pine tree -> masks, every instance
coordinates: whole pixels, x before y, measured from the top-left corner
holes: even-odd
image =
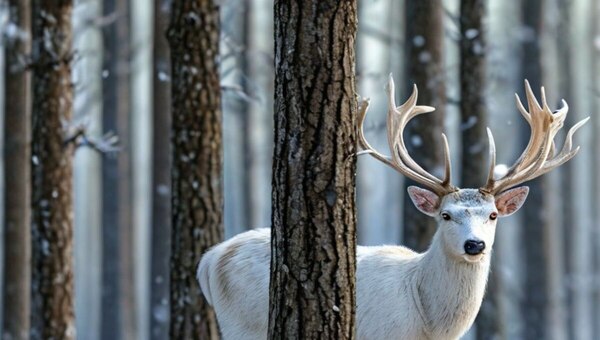
[[[4,250],[3,319],[3,337],[14,339],[26,338],[29,332],[30,319],[30,263],[31,241],[30,237],[31,217],[31,188],[30,184],[31,167],[30,160],[31,98],[30,75],[26,62],[30,54],[31,45],[30,26],[30,5],[28,1],[9,0],[9,22],[20,30],[19,34],[7,39],[5,49],[5,82],[4,107],[5,116],[4,129],[4,179],[5,191],[9,196],[4,198]]]
[[[407,149],[417,163],[423,165],[424,169],[435,173],[434,169],[443,169],[443,160],[442,135],[444,122],[446,99],[444,61],[443,63],[443,40],[444,36],[442,4],[440,0],[429,1],[406,1],[406,30],[407,70],[408,88],[412,88],[413,83],[419,87],[419,103],[436,107],[436,113],[419,117],[406,128]],[[436,229],[435,221],[417,210],[405,190],[404,209],[404,244],[417,251],[422,251],[426,250]],[[408,178],[405,182],[405,187],[416,184]]]
[[[355,244],[356,214],[355,202],[356,134],[356,101],[354,68],[357,21],[357,6],[355,1],[317,0],[276,0],[275,5],[275,144],[273,159],[272,206],[272,250],[269,323],[269,339],[354,339],[356,248]]]
[[[172,213],[170,298],[171,312],[170,337],[181,339],[218,339],[218,329],[214,312],[204,300],[195,277],[196,268],[201,255],[209,248],[223,239],[222,130],[221,94],[217,60],[219,55],[219,9],[212,0],[176,0],[172,2],[171,22],[168,31],[168,39],[171,50],[172,78]]]
[[[44,1],[35,0],[32,7],[33,68],[32,81],[33,94],[32,113],[32,214],[33,218],[32,231],[32,325],[31,338],[36,339],[75,339],[73,268],[73,222],[72,173],[73,143],[65,143],[69,133],[68,128],[72,114],[73,89],[71,81],[72,41],[72,2],[67,0]]]

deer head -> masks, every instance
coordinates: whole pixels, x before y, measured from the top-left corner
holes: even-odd
[[[425,187],[408,187],[409,196],[419,211],[436,219],[444,250],[450,256],[462,261],[473,262],[479,261],[490,251],[494,241],[497,218],[511,215],[523,205],[529,190],[526,186],[511,188],[542,175],[563,164],[575,156],[580,147],[572,148],[572,137],[576,130],[588,121],[589,117],[574,125],[568,132],[561,151],[555,155],[554,137],[563,126],[568,110],[568,104],[563,100],[563,107],[553,113],[547,105],[544,88],[541,89],[542,105],[537,101],[529,84],[525,80],[526,94],[529,111],[526,111],[517,95],[517,107],[531,127],[531,135],[528,145],[517,160],[501,178],[495,178],[494,173],[496,161],[494,140],[491,131],[487,129],[489,144],[490,163],[487,181],[482,187],[461,189],[451,184],[451,165],[447,137],[442,133],[445,159],[444,175],[441,180],[423,169],[409,155],[403,139],[403,130],[410,120],[418,115],[434,111],[433,107],[416,105],[418,94],[417,86],[413,86],[413,93],[403,105],[396,106],[394,95],[394,83],[390,74],[387,90],[388,99],[387,136],[391,157],[386,156],[374,149],[367,141],[364,135],[363,126],[369,103],[368,99],[362,102],[359,112],[359,145],[363,150],[359,154],[369,154]]]

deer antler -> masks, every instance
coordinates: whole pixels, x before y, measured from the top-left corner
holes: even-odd
[[[413,86],[413,93],[403,105],[396,107],[394,96],[394,81],[390,74],[387,90],[388,99],[387,132],[388,143],[392,156],[391,158],[384,155],[375,150],[368,142],[365,137],[363,127],[369,103],[368,99],[363,101],[359,110],[359,142],[360,146],[363,150],[361,154],[366,153],[370,154],[377,159],[388,165],[409,178],[429,188],[439,196],[441,197],[451,192],[459,190],[450,183],[451,175],[451,166],[448,143],[446,136],[442,134],[444,143],[445,161],[445,172],[444,179],[440,179],[427,172],[412,159],[408,153],[403,138],[403,131],[405,127],[411,119],[421,114],[431,112],[435,110],[432,106],[417,106],[416,103],[418,95],[418,91],[416,85]]]
[[[576,124],[568,131],[561,153],[555,155],[554,137],[563,126],[568,110],[568,104],[562,99],[562,107],[553,113],[549,108],[546,99],[544,87],[541,88],[542,107],[534,95],[529,83],[525,80],[526,94],[529,112],[524,107],[519,97],[515,94],[518,109],[531,127],[531,135],[527,146],[521,155],[504,176],[498,179],[494,179],[494,169],[496,162],[494,139],[489,127],[487,131],[489,142],[490,166],[486,185],[480,189],[480,191],[494,195],[512,187],[540,176],[563,164],[575,156],[579,150],[579,146],[574,149],[572,147],[572,138],[574,133],[589,120],[589,116]]]

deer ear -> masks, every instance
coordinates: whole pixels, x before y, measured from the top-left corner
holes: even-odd
[[[529,187],[523,186],[506,191],[496,196],[495,201],[496,208],[498,209],[498,215],[502,217],[511,215],[512,214],[521,208],[527,197],[529,191]]]
[[[432,216],[436,215],[439,207],[440,201],[438,195],[428,190],[424,189],[414,186],[409,186],[407,189],[409,195],[413,203],[417,209],[427,215]]]

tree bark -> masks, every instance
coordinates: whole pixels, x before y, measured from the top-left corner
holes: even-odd
[[[488,155],[486,127],[488,115],[485,100],[486,73],[485,62],[485,51],[487,44],[484,29],[482,22],[485,15],[485,0],[461,0],[460,25],[461,36],[460,47],[460,75],[461,97],[460,105],[461,113],[462,150],[461,167],[461,185],[465,188],[478,188],[485,184],[488,167]]]
[[[357,20],[357,6],[355,1],[316,0],[309,1],[276,0],[275,7],[275,144],[273,160],[272,221],[269,333],[271,339],[354,339],[356,246],[355,242],[356,216],[355,204],[356,102],[354,69]]]
[[[133,247],[132,192],[131,187],[133,180],[131,174],[131,134],[129,128],[129,115],[131,110],[129,90],[130,55],[129,36],[129,1],[106,0],[102,3],[104,16],[116,15],[117,21],[103,28],[104,48],[104,61],[103,70],[108,73],[103,78],[103,105],[102,124],[103,130],[115,132],[120,138],[120,151],[116,156],[109,154],[102,158],[102,225],[102,289],[101,338],[125,339],[134,337],[133,333],[135,316],[133,264]]]
[[[487,43],[483,21],[486,14],[486,6],[484,0],[462,0],[460,6],[460,29],[461,35],[460,50],[461,122],[462,149],[461,166],[461,186],[465,188],[477,188],[485,184],[488,166],[486,125],[488,125],[488,115],[485,98],[486,92],[486,71],[485,62]],[[498,295],[498,278],[492,268],[488,285],[487,292],[476,320],[477,338],[482,340],[500,337],[503,332],[499,310]]]
[[[172,4],[171,22],[168,32],[168,39],[171,49],[172,75],[172,159],[173,163],[172,178],[172,205],[171,292],[171,314],[170,337],[180,339],[218,339],[218,330],[214,313],[202,297],[195,277],[196,267],[201,256],[208,248],[222,240],[223,230],[222,153],[222,122],[220,87],[217,61],[219,53],[219,10],[212,0],[175,0]]]
[[[4,254],[3,312],[2,337],[12,339],[23,339],[28,337],[30,321],[30,282],[31,240],[30,236],[31,216],[31,187],[30,183],[31,169],[30,161],[31,157],[30,141],[31,135],[31,101],[30,74],[27,69],[26,60],[30,55],[31,47],[30,24],[30,3],[25,1],[9,0],[9,22],[24,32],[5,41],[5,78],[4,111],[5,115],[4,130],[4,179],[5,191],[9,196],[4,196]]]
[[[72,244],[73,236],[72,191],[72,165],[73,143],[65,143],[72,112],[73,89],[71,82],[72,37],[71,24],[72,2],[67,0],[46,1],[36,0],[33,4],[33,60],[32,149],[32,213],[33,217],[32,232],[32,323],[31,338],[36,339],[73,339],[75,335],[74,317]]]
[[[446,99],[445,74],[443,55],[443,42],[444,36],[442,4],[440,0],[430,1],[406,1],[406,33],[407,69],[408,89],[415,83],[419,88],[419,103],[436,107],[436,113],[420,117],[408,125],[406,130],[407,148],[413,159],[425,169],[438,175],[443,168],[443,148],[442,135],[444,123]],[[435,220],[423,214],[416,209],[405,190],[404,209],[404,224],[403,237],[405,245],[417,251],[422,251],[426,250],[436,229]],[[417,184],[407,178],[405,187]]]
[[[543,212],[549,203],[544,193],[547,189],[548,182],[542,177],[526,183],[530,188],[527,204],[524,205],[523,214],[525,223],[522,227],[521,239],[524,259],[524,293],[521,307],[525,325],[524,332],[524,337],[528,339],[540,339],[547,338],[545,321],[549,302],[547,279],[548,271],[544,257],[546,240],[548,236],[548,224],[544,217]],[[539,99],[539,90],[542,84],[541,53],[541,45],[540,41],[542,29],[542,0],[532,0],[522,2],[522,15],[523,25],[532,33],[529,39],[523,40],[522,73],[524,78],[528,80]],[[530,136],[530,127],[523,123],[521,135],[523,148]],[[531,240],[539,240],[532,243]]]
[[[151,219],[152,223],[151,240],[150,289],[150,337],[154,340],[167,339],[169,332],[169,271],[171,223],[171,158],[170,138],[171,130],[170,84],[167,79],[170,72],[169,47],[166,38],[166,33],[168,26],[169,0],[155,0],[154,5],[153,72],[153,86],[152,113],[153,117],[152,158],[152,206]]]

